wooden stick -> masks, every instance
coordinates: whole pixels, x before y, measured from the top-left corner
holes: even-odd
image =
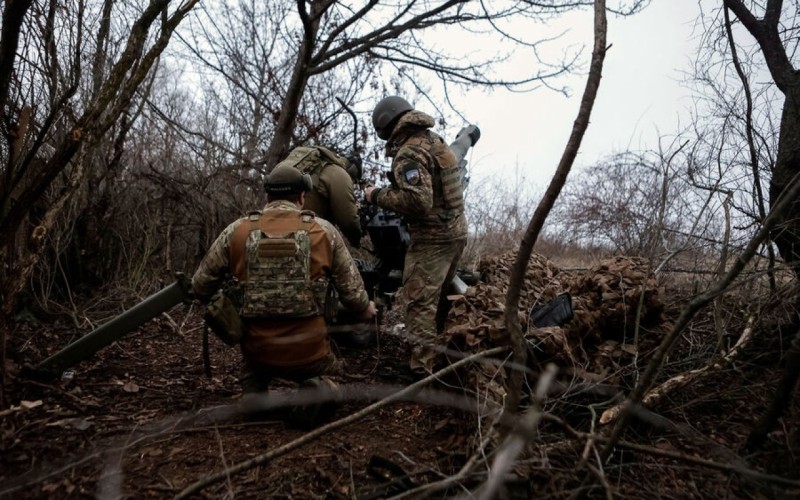
[[[203,478],[188,486],[174,498],[179,499],[185,498],[200,491],[206,487],[226,479],[231,476],[263,464],[309,443],[323,435],[358,421],[379,409],[393,402],[412,395],[428,384],[464,365],[480,359],[505,352],[508,347],[497,347],[464,358],[433,374],[409,386],[346,417],[320,427],[292,441],[253,458],[236,464],[222,471]]]
[[[620,440],[616,442],[615,446],[656,456],[685,462],[720,471],[739,474],[756,480],[768,482],[787,487],[800,488],[800,481],[764,473],[752,469],[738,464],[726,464],[686,454],[682,452],[665,450],[653,447]],[[559,423],[569,434],[578,439],[589,439],[606,443],[610,441],[610,437],[578,431],[563,421],[548,415],[547,419]]]
[[[705,373],[714,370],[718,370],[730,363],[741,351],[746,344],[752,339],[754,316],[750,316],[746,327],[734,346],[719,360],[709,362],[706,366],[677,375],[667,380],[658,386],[648,391],[642,400],[642,405],[649,408],[658,403],[661,399],[675,390],[683,387],[695,380]],[[614,406],[604,411],[600,418],[600,423],[604,425],[613,422],[617,419],[621,412],[625,403]]]

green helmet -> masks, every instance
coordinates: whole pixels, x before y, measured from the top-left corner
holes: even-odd
[[[298,193],[310,191],[313,186],[311,177],[292,166],[278,164],[267,176],[264,185],[267,193],[274,194],[281,194]]]
[[[404,99],[398,96],[389,96],[382,99],[376,106],[372,115],[372,122],[379,138],[385,140],[389,139],[399,117],[409,111],[413,110],[413,107]]]

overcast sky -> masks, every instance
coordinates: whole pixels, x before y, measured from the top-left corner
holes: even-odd
[[[606,155],[622,150],[655,147],[658,135],[675,132],[680,124],[686,125],[690,92],[680,84],[684,73],[689,70],[696,45],[692,31],[698,13],[697,0],[655,1],[641,13],[625,19],[609,15],[607,40],[612,46],[605,58],[603,76],[589,127],[575,166],[589,165]],[[524,94],[498,90],[487,92],[476,90],[462,96],[450,96],[469,119],[480,126],[483,135],[471,158],[473,179],[488,175],[513,179],[515,166],[525,170],[525,177],[544,188],[555,170],[574,121],[586,78],[584,73],[567,79],[572,92],[569,97],[545,88]],[[592,14],[587,11],[563,20],[571,38],[586,45],[584,60],[588,62],[592,43]]]

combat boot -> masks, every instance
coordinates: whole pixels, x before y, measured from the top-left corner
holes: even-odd
[[[336,394],[339,389],[338,385],[333,380],[326,376],[321,376],[304,380],[300,385],[300,389],[308,391],[310,397],[315,397],[324,398],[324,401],[295,406],[287,415],[286,422],[287,426],[303,429],[311,429],[331,420],[339,404],[336,400]]]

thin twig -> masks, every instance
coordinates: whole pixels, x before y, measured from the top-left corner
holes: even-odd
[[[543,415],[542,406],[557,370],[554,364],[548,364],[538,381],[531,406],[519,420],[518,424],[508,436],[502,446],[498,449],[489,472],[489,476],[477,495],[479,499],[488,500],[495,498],[498,490],[502,484],[507,474],[525,448],[528,443],[535,435],[538,424]]]
[[[485,450],[497,434],[496,429],[491,428],[488,434],[480,444],[478,448],[456,474],[435,482],[423,485],[391,497],[386,500],[398,500],[409,497],[417,497],[424,493],[428,496],[433,493],[444,490],[461,481],[470,475],[481,459],[485,459]]]
[[[649,408],[656,404],[665,396],[677,389],[684,387],[702,375],[713,370],[718,370],[729,364],[742,350],[752,337],[754,316],[750,316],[747,322],[747,326],[734,346],[720,359],[713,360],[704,366],[672,377],[646,393],[642,400],[642,405]],[[625,403],[609,408],[603,412],[600,418],[600,423],[604,425],[614,422],[619,416]]]
[[[224,448],[221,436],[218,428],[216,424],[214,426],[215,435],[219,446],[220,457],[224,468],[227,469],[227,463],[225,455]],[[226,476],[226,482],[230,496],[230,498],[234,498],[235,496],[232,482],[230,476]]]
[[[303,446],[321,436],[360,420],[379,409],[393,402],[409,396],[417,392],[430,383],[462,366],[485,357],[496,355],[506,351],[507,347],[497,347],[467,357],[401,390],[346,417],[320,427],[292,441],[253,458],[239,463],[223,471],[205,477],[188,486],[174,498],[178,499],[185,498],[200,491],[209,485],[214,484],[230,476],[269,462],[273,459]]]
[[[726,464],[690,455],[676,451],[672,451],[625,441],[618,441],[614,446],[651,455],[680,461],[720,471],[738,474],[757,480],[771,483],[787,487],[800,488],[800,481],[764,473],[736,464]],[[590,439],[606,443],[610,441],[610,437],[578,431],[562,420],[547,414],[546,419],[558,423],[564,428],[567,433],[578,439]]]

